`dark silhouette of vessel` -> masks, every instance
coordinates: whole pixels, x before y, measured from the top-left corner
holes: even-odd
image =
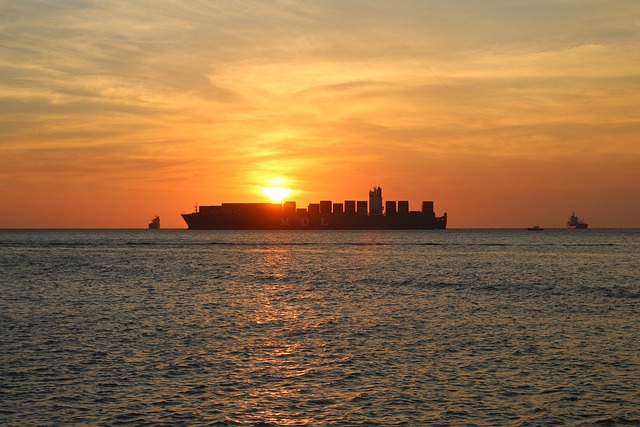
[[[148,228],[151,229],[159,229],[160,227],[160,218],[159,216],[155,216],[148,225]]]
[[[567,228],[574,229],[586,229],[588,228],[588,224],[583,221],[585,220],[578,218],[575,214],[575,212],[573,212],[569,219],[567,223]]]
[[[384,229],[393,230],[416,229],[428,230],[435,229],[446,229],[447,213],[440,217],[435,216],[433,201],[422,201],[422,211],[410,211],[408,201],[386,201],[383,206],[381,187],[375,187],[369,193],[369,201],[346,200],[342,203],[337,203],[327,200],[309,204],[307,208],[296,208],[296,202],[290,201],[283,204],[273,203],[225,203],[213,206],[201,206],[191,213],[181,214],[189,229],[202,230],[247,230],[251,229],[260,230],[367,230]]]

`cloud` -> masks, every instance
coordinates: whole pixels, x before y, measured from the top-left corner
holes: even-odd
[[[285,174],[300,183],[333,179],[339,173],[353,173],[359,180],[383,170],[389,177],[446,162],[458,165],[461,159],[554,161],[568,151],[581,159],[637,157],[639,76],[637,66],[640,2],[623,0],[612,3],[593,0],[487,1],[433,1],[329,0],[301,3],[289,0],[228,2],[204,0],[168,1],[27,0],[0,3],[0,160],[3,179],[72,181],[86,175],[124,185],[128,179],[154,186],[155,177],[169,175],[174,183],[211,179],[230,187],[232,182],[253,183],[270,174]]]

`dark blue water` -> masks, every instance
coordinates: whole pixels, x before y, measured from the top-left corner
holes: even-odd
[[[0,230],[0,420],[2,425],[147,425],[151,426],[230,425],[294,426],[317,425],[537,425],[611,425],[640,424],[640,230],[492,230],[313,232],[202,232],[182,230]]]

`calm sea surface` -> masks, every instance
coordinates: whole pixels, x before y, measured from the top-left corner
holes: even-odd
[[[547,230],[538,233],[521,230],[489,230],[316,232],[145,230],[0,230],[0,424],[7,426],[127,425],[172,426],[209,425],[317,426],[398,425],[611,425],[640,424],[640,230]]]

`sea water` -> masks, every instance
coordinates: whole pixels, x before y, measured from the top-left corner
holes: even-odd
[[[418,425],[611,425],[640,424],[640,230],[547,230],[538,233],[521,230],[371,231],[24,230],[0,230],[0,424],[5,426],[132,425],[148,426],[235,425],[291,426]]]

